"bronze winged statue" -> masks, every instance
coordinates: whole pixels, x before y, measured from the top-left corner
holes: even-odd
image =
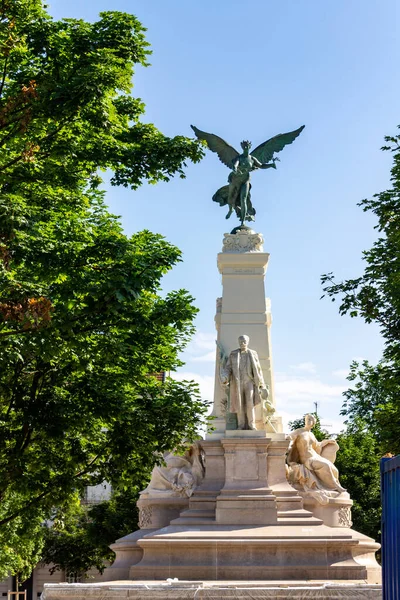
[[[243,151],[242,155],[217,135],[208,133],[200,130],[195,126],[191,125],[198,139],[206,141],[208,148],[212,151],[217,153],[221,162],[231,169],[228,179],[228,184],[217,190],[212,199],[222,206],[229,205],[229,211],[225,218],[229,219],[234,209],[243,227],[244,221],[253,221],[256,212],[251,202],[251,194],[250,173],[257,169],[277,168],[275,162],[280,159],[272,157],[275,153],[279,152],[287,145],[292,143],[300,134],[304,128],[304,125],[294,131],[276,135],[258,146],[255,150],[250,153],[251,142],[242,140],[241,145]]]

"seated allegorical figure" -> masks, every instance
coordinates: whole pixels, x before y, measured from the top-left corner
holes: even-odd
[[[201,482],[204,476],[204,465],[202,455],[202,448],[199,442],[195,442],[183,455],[178,455],[171,452],[164,453],[163,458],[164,465],[156,465],[152,472],[151,479],[147,487],[139,494],[149,497],[190,497],[193,493],[195,489]]]
[[[315,492],[316,497],[322,502],[327,501],[328,497],[335,496],[346,491],[340,484],[338,471],[334,464],[339,446],[335,440],[327,440],[317,441],[311,430],[315,425],[316,421],[313,415],[307,414],[305,418],[305,426],[292,432],[288,436],[292,441],[287,455],[288,471],[288,481],[294,488],[307,492]]]

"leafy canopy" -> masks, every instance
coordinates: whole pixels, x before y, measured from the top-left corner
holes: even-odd
[[[162,384],[151,374],[175,370],[180,364],[178,356],[193,332],[194,307],[192,298],[183,290],[160,296],[160,280],[181,258],[179,250],[157,235],[144,231],[127,238],[117,218],[105,206],[99,173],[109,169],[112,183],[137,188],[142,182],[168,180],[174,173],[184,177],[185,160],[199,161],[203,153],[197,142],[183,137],[167,138],[152,125],[141,122],[144,104],[129,94],[135,65],[145,65],[149,53],[143,27],[134,16],[116,12],[103,13],[95,24],[73,19],[52,21],[39,0],[4,0],[0,7],[0,541],[0,579],[9,572],[29,572],[42,549],[44,519],[54,516],[54,506],[68,507],[85,486],[107,480],[119,491],[150,472],[156,453],[178,446],[182,439],[195,437],[205,409],[194,384],[169,380]]]
[[[343,315],[348,314],[352,317],[360,316],[368,323],[378,323],[385,344],[382,358],[376,366],[364,361],[360,364],[355,361],[351,364],[349,378],[352,385],[344,394],[345,398],[341,414],[347,417],[345,432],[337,437],[341,449],[337,458],[342,484],[348,489],[354,502],[353,519],[355,528],[375,539],[380,539],[380,518],[381,512],[379,459],[386,453],[400,454],[400,231],[400,135],[386,137],[387,145],[381,149],[392,152],[391,188],[375,195],[372,199],[362,201],[360,205],[364,211],[372,211],[378,219],[377,229],[380,235],[371,248],[363,253],[365,271],[360,277],[337,283],[331,273],[323,275],[324,292],[334,301],[339,298],[339,312]]]
[[[324,292],[334,301],[336,297],[340,298],[339,312],[353,317],[360,316],[368,323],[378,323],[385,343],[383,356],[380,362],[374,366],[365,361],[360,365],[356,362],[352,364],[349,380],[355,383],[352,388],[345,392],[345,401],[342,414],[347,415],[351,423],[358,418],[368,426],[368,430],[376,436],[382,454],[389,452],[396,454],[400,452],[400,404],[398,400],[400,396],[400,135],[385,138],[388,143],[383,150],[392,152],[393,164],[391,171],[391,188],[375,195],[371,200],[363,200],[360,204],[364,211],[372,211],[378,218],[377,228],[380,236],[370,249],[362,253],[366,266],[364,272],[360,277],[337,283],[331,273],[323,276]]]
[[[360,419],[356,419],[347,426],[346,430],[337,436],[337,441],[341,450],[337,453],[336,465],[339,471],[341,484],[347,489],[353,501],[352,514],[353,527],[358,531],[373,538],[378,542],[380,538],[381,512],[379,456],[379,444],[376,437]]]

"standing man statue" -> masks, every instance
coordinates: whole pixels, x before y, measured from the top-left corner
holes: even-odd
[[[264,380],[257,352],[248,348],[249,338],[247,335],[243,335],[238,338],[239,348],[231,352],[229,356],[226,364],[221,374],[222,384],[230,386],[230,413],[237,413],[238,429],[243,429],[252,430],[256,429],[254,422],[255,418],[254,411],[255,406],[268,399],[269,392]]]

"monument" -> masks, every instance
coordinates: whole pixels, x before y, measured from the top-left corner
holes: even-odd
[[[254,220],[255,211],[250,198],[250,172],[275,166],[274,154],[293,142],[303,128],[271,138],[250,154],[250,142],[242,142],[243,154],[239,153],[217,136],[192,128],[231,170],[227,185],[214,193],[213,200],[229,207],[228,218],[234,210],[241,224],[224,237],[222,251],[218,254],[217,265],[222,277],[222,296],[216,301],[216,362],[212,427],[201,441],[189,448],[185,456],[170,454],[154,469],[152,479],[138,501],[140,530],[116,541],[111,547],[117,556],[105,573],[108,583],[71,586],[46,586],[44,600],[90,597],[95,600],[113,598],[223,598],[228,597],[277,598],[302,597],[335,598],[381,598],[380,568],[375,559],[379,543],[351,529],[351,499],[340,483],[339,474],[334,464],[338,447],[334,440],[317,441],[312,432],[315,421],[311,414],[306,416],[305,426],[285,435],[275,400],[271,345],[271,304],[265,293],[265,277],[269,256],[263,249],[263,236],[246,226],[244,222]]]

